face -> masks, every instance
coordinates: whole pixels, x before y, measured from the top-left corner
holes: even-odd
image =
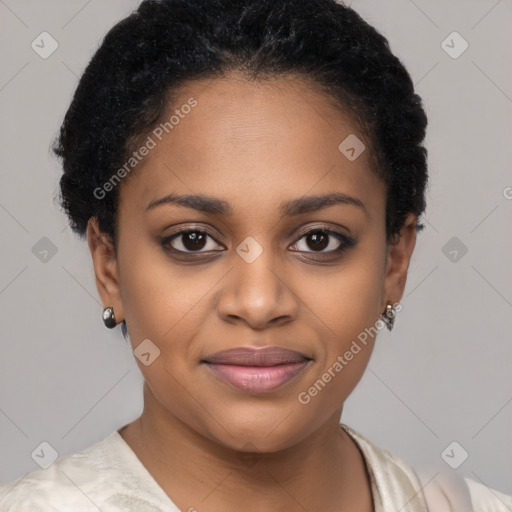
[[[151,394],[154,408],[163,420],[175,418],[199,434],[226,446],[242,450],[248,440],[262,451],[273,451],[294,445],[324,425],[341,407],[365,371],[376,339],[365,330],[383,324],[377,320],[387,304],[398,302],[402,296],[406,273],[415,238],[414,218],[409,216],[402,238],[387,252],[385,225],[385,187],[370,169],[368,142],[349,117],[334,107],[323,93],[297,78],[283,77],[257,84],[232,75],[223,79],[192,82],[182,89],[166,119],[179,109],[172,128],[149,134],[155,144],[120,188],[117,259],[92,221],[87,231],[99,290],[105,306],[113,304],[118,323],[125,318],[134,350],[146,339],[151,354],[160,353],[148,366],[136,359]],[[308,361],[289,372],[292,376],[273,389],[240,388],[220,377],[204,360],[222,350],[244,347],[276,346],[303,354]],[[367,147],[355,160],[339,150],[339,144],[352,134]],[[202,195],[210,201],[159,201],[172,193],[173,197]],[[338,200],[325,201],[319,198],[336,195]]]

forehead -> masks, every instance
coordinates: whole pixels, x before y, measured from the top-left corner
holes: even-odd
[[[236,75],[219,79],[197,80],[182,86],[162,116],[161,123],[141,143],[151,140],[150,149],[137,165],[121,194],[121,205],[130,208],[144,208],[152,201],[168,193],[192,194],[202,193],[228,200],[235,207],[281,204],[285,196],[292,198],[335,191],[357,196],[378,208],[383,200],[383,185],[370,169],[369,142],[349,115],[338,108],[331,97],[309,82],[292,75],[255,82]],[[346,140],[360,144],[356,150],[366,147],[356,159],[349,159],[339,146]]]

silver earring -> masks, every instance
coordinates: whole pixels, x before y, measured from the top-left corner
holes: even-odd
[[[103,315],[102,315],[105,326],[110,329],[114,328],[116,325],[116,321],[113,308],[112,306],[108,307],[103,310]]]
[[[385,311],[380,315],[380,317],[385,323],[389,331],[393,329],[396,313],[395,309],[392,305],[388,304]]]

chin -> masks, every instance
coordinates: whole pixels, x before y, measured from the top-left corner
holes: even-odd
[[[298,423],[295,415],[284,412],[281,408],[281,414],[275,414],[255,413],[253,418],[242,420],[239,415],[231,420],[228,416],[224,416],[222,425],[230,425],[225,429],[217,423],[211,426],[209,438],[236,451],[245,452],[274,453],[290,448],[307,436],[310,431],[312,423],[306,420],[302,423]]]

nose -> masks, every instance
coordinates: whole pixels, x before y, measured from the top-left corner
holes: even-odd
[[[288,282],[291,277],[286,275],[283,269],[285,265],[276,265],[270,250],[264,250],[254,261],[249,262],[238,256],[234,256],[234,266],[224,282],[224,285],[218,294],[217,310],[220,317],[225,321],[231,323],[244,323],[253,329],[258,330],[285,324],[295,319],[297,315],[299,304],[298,298],[293,290],[293,285]]]

